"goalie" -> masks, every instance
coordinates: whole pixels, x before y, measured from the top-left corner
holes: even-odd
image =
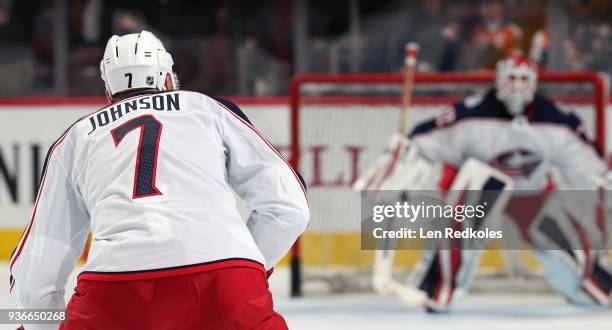
[[[597,179],[603,176],[607,167],[600,150],[590,140],[582,123],[575,115],[562,110],[545,97],[537,93],[537,69],[535,64],[521,56],[512,56],[498,62],[496,69],[496,86],[483,95],[470,96],[435,118],[417,125],[408,137],[396,137],[394,141],[395,151],[385,156],[363,177],[356,182],[355,188],[371,190],[422,190],[438,188],[443,190],[485,188],[471,183],[487,181],[487,177],[496,178],[501,182],[508,178],[502,191],[514,187],[499,211],[516,223],[524,240],[528,242],[542,265],[546,278],[551,286],[575,304],[609,306],[612,287],[612,273],[602,262],[601,251],[605,238]],[[423,251],[420,260],[409,278],[409,285],[390,285],[376,275],[386,274],[389,279],[392,262],[384,261],[392,252],[378,250],[373,283],[377,291],[388,294],[392,291],[409,301],[422,303],[428,311],[446,311],[463,294],[467,292],[478,265],[482,249],[445,249],[438,247]],[[564,185],[569,188],[593,193],[594,198],[574,199],[556,188],[562,184],[551,181],[551,168],[557,169]],[[459,199],[446,199],[446,203],[456,203]]]

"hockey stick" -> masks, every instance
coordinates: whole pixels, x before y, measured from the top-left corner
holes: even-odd
[[[406,134],[406,121],[408,108],[411,100],[419,46],[415,43],[409,43],[406,45],[404,74],[404,80],[401,98],[401,104],[398,121],[398,135],[402,136]],[[372,167],[370,173],[365,176],[369,181],[358,180],[354,183],[353,188],[358,191],[364,189],[374,191],[379,190],[382,183],[394,170],[398,157],[401,152],[402,144],[399,138],[395,141],[391,141],[389,159],[384,161],[383,166],[383,170],[377,173],[379,170],[378,166]]]
[[[417,57],[419,50],[419,44],[411,42],[406,45],[404,77],[404,84],[402,93],[400,113],[399,114],[399,125],[398,130],[400,134],[406,134],[406,128],[405,124],[409,105],[411,101],[414,82],[414,78],[416,69]]]
[[[425,301],[426,297],[423,293],[418,290],[402,284],[394,279],[393,280],[392,274],[395,251],[392,246],[386,246],[381,249],[376,251],[373,269],[372,280],[372,284],[375,290],[382,295],[391,296],[396,296],[406,303],[413,304],[421,304]],[[404,81],[401,99],[401,106],[399,115],[398,132],[402,135],[406,134],[406,121],[408,108],[411,102],[417,58],[419,47],[417,43],[408,43],[406,46],[404,74]],[[385,171],[382,178],[379,178],[378,183],[385,179],[392,170],[395,162],[392,160]],[[394,156],[397,152],[396,149],[400,147],[399,141],[395,149]]]
[[[426,301],[427,297],[425,293],[415,288],[405,285],[394,279],[392,275],[395,252],[393,243],[390,241],[385,241],[383,246],[378,246],[375,255],[372,277],[372,285],[376,292],[384,296],[391,296],[396,297],[405,303],[412,305],[421,305]],[[387,223],[390,228],[392,223]]]

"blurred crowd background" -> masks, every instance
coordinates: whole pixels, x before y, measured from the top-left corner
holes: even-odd
[[[343,0],[211,0],[201,1],[175,0],[123,1],[103,0],[0,0],[0,96],[52,95],[65,96],[103,96],[103,84],[99,77],[99,63],[107,39],[112,35],[150,30],[159,36],[173,56],[182,87],[215,95],[237,95],[252,96],[285,95],[292,75],[305,72],[393,72],[401,69],[405,42],[416,40],[421,46],[419,70],[437,72],[487,70],[502,56],[519,51],[537,61],[548,70],[565,71],[588,70],[612,72],[612,1],[604,0]]]

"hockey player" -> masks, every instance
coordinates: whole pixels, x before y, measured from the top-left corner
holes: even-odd
[[[241,110],[231,102],[188,91],[179,91],[172,69],[173,60],[160,41],[150,32],[110,37],[100,67],[110,105],[82,118],[70,127],[52,146],[46,158],[42,180],[32,217],[10,261],[12,295],[21,309],[65,309],[64,292],[67,279],[84,247],[89,229],[93,236],[89,257],[80,274],[75,292],[67,306],[66,320],[59,327],[64,329],[287,329],[284,319],[274,311],[266,277],[308,225],[309,213],[304,186],[300,178],[271,144],[255,129]],[[246,224],[240,217],[232,190],[245,200],[252,211]]]
[[[495,171],[510,177],[515,191],[506,208],[506,214],[523,227],[524,237],[535,249],[535,254],[541,262],[550,285],[561,293],[570,301],[577,304],[609,305],[612,288],[612,274],[602,262],[599,250],[603,235],[595,212],[576,214],[567,204],[558,201],[569,197],[561,192],[552,194],[550,175],[553,166],[559,171],[563,180],[570,188],[596,192],[597,188],[594,178],[602,177],[607,168],[600,151],[588,137],[584,126],[575,115],[561,109],[548,99],[537,93],[537,69],[535,64],[521,56],[512,56],[498,62],[496,69],[496,86],[485,94],[468,97],[439,116],[417,126],[402,143],[413,153],[416,149],[422,161],[409,160],[407,164],[399,164],[402,160],[393,160],[396,168],[403,168],[407,172],[416,171],[414,164],[430,164],[448,164],[439,182],[452,182],[452,175],[470,159],[486,164]],[[423,251],[421,259],[410,278],[410,284],[425,296],[424,306],[431,311],[445,311],[468,289],[481,254],[473,251],[434,251]],[[358,181],[371,183],[378,174],[385,172],[387,181],[407,177],[401,173],[388,174],[393,172],[383,161],[377,170],[368,172],[369,176]],[[544,204],[530,215],[525,214],[525,200],[537,206]],[[558,222],[553,226],[536,226],[552,218]],[[553,204],[563,209],[560,216],[551,211]],[[541,248],[544,241],[561,243]],[[572,216],[580,219],[581,223],[575,225]],[[417,180],[426,176],[419,174]],[[443,184],[447,190],[451,185]],[[579,201],[569,200],[575,204]]]

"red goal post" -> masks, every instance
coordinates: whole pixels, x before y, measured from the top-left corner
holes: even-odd
[[[290,103],[290,147],[289,162],[295,169],[300,170],[302,156],[300,132],[304,129],[301,125],[303,95],[302,87],[308,84],[361,85],[368,86],[402,84],[404,79],[400,73],[361,73],[357,74],[305,74],[297,76],[292,80],[289,91]],[[602,151],[606,151],[605,118],[605,110],[608,103],[608,83],[606,75],[594,72],[543,72],[538,75],[540,83],[571,84],[591,85],[592,95],[587,97],[561,96],[554,98],[565,103],[590,103],[595,111],[593,132],[595,136],[595,141]],[[494,81],[494,74],[490,72],[479,72],[477,73],[418,73],[415,77],[415,89],[420,85],[437,85],[458,86],[469,84],[477,84],[491,86]],[[302,263],[299,239],[292,249],[291,264],[291,296],[302,296]],[[378,97],[370,95],[361,96],[337,97],[327,95],[319,98],[322,104],[333,104],[337,105],[347,102],[371,104],[390,102],[389,97]],[[460,100],[460,97],[439,97],[435,95],[423,98],[415,97],[413,104],[424,103],[452,103]],[[389,133],[396,129],[396,126],[389,127]],[[411,109],[409,108],[407,118],[411,119]],[[399,101],[399,92],[396,97]]]

